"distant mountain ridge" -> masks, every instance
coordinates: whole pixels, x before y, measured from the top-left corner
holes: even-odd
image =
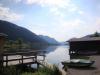
[[[47,36],[41,35],[38,36],[40,37],[46,41],[50,44],[59,45],[60,43],[53,38]]]
[[[15,39],[21,38],[25,41],[28,41],[33,43],[37,43],[48,44],[45,40],[39,37],[39,36],[25,28],[21,27],[17,25],[6,21],[0,20],[0,33],[4,33],[8,35],[8,39],[13,40],[17,40]]]

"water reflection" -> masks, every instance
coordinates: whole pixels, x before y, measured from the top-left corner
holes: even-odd
[[[54,47],[50,46],[52,47],[48,47],[47,51],[48,50],[48,52],[46,55],[46,61],[53,64],[57,64],[56,65],[62,62],[63,61],[69,60],[70,59],[69,55],[68,46],[52,46]],[[53,50],[50,50],[48,49],[52,49]]]
[[[44,53],[43,53],[46,57],[45,56],[45,61],[49,62],[50,63],[56,64],[62,61],[69,60],[69,55],[68,46],[67,45],[65,46],[50,46],[42,47],[42,49],[41,50],[46,52]],[[42,52],[37,53],[40,54],[42,54]],[[39,57],[38,55],[39,60],[41,57],[39,59]]]
[[[51,52],[54,52],[57,48],[59,46],[47,46],[44,50],[46,51],[46,55],[47,54]]]
[[[46,54],[45,61],[51,64],[55,64],[61,68],[62,68],[61,62],[64,61],[71,59],[70,58],[69,54],[69,50],[67,49],[69,49],[67,45],[65,46],[47,46],[41,49],[46,51],[46,52],[45,56]],[[31,65],[35,67],[37,65]],[[38,57],[39,60],[41,57]]]

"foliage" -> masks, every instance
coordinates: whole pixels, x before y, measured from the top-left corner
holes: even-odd
[[[21,75],[34,75],[34,73],[28,72],[24,72],[26,73],[22,73]]]
[[[23,68],[20,67],[18,68],[15,66],[4,67],[4,71],[3,71],[2,75],[62,75],[62,73],[57,66],[53,65],[53,67],[42,67],[40,68],[36,71],[35,72],[33,71],[32,70],[33,69],[30,69],[27,67],[29,69],[22,71],[21,69]],[[29,70],[30,70],[31,70],[30,72]]]
[[[100,37],[100,34],[97,32],[95,32],[94,35],[94,37]]]
[[[40,72],[46,73],[48,75],[61,75],[61,71],[59,69],[56,65],[53,65],[53,67],[48,67],[40,68],[39,71]]]
[[[18,39],[14,41],[12,40],[7,40],[4,46],[4,49],[8,51],[9,49],[10,51],[14,50],[14,51],[22,49],[30,49],[31,47],[30,46],[30,42],[25,42],[21,39]]]
[[[53,67],[44,67],[37,69],[39,70],[34,73],[32,73],[28,72],[30,73],[26,72],[21,75],[62,75],[62,73],[57,66],[54,65]]]
[[[11,66],[9,67],[4,67],[3,74],[4,75],[20,75],[20,70],[18,70],[14,67],[16,66]]]
[[[39,72],[33,73],[30,72],[26,72],[20,75],[49,75],[43,72]]]

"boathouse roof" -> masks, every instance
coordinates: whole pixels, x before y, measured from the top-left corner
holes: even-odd
[[[100,33],[96,32],[94,34],[83,36],[85,37],[77,38],[73,38],[69,40],[69,42],[82,41],[100,41]]]
[[[82,41],[100,41],[100,37],[83,37],[81,38],[73,38],[69,40],[69,42]]]

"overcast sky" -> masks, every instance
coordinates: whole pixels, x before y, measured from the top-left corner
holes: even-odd
[[[59,41],[65,41],[71,38],[76,37],[81,37],[85,35],[93,33],[97,31],[100,32],[100,0],[0,0],[0,18],[1,20],[5,20],[9,21],[18,25],[26,28],[39,35],[46,35],[54,38],[58,40]]]

